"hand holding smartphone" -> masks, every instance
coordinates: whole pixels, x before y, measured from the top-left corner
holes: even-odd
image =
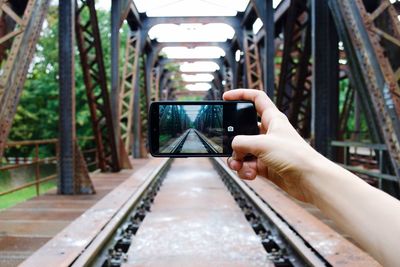
[[[257,122],[257,114],[253,103],[248,101],[161,101],[151,103],[149,114],[149,139],[150,153],[156,157],[193,157],[230,156],[232,153],[231,143],[235,135],[255,135],[259,133]]]

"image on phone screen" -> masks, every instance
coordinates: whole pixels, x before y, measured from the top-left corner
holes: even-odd
[[[159,152],[162,154],[188,154],[195,153],[214,154],[223,153],[223,105],[159,105]]]
[[[153,156],[167,156],[171,157],[194,156],[229,156],[232,152],[231,143],[235,135],[244,134],[258,134],[257,117],[256,111],[253,103],[242,101],[204,101],[200,102],[180,101],[163,101],[151,103],[150,108],[149,131],[150,141],[150,151]]]

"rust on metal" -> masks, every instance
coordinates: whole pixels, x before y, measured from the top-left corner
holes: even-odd
[[[93,185],[89,175],[89,171],[84,158],[83,154],[80,149],[76,141],[75,143],[75,151],[74,149],[75,154],[74,158],[75,162],[74,166],[75,170],[74,177],[74,189],[75,193],[84,194],[95,194],[96,192]]]
[[[161,68],[158,66],[152,68],[151,73],[150,87],[151,101],[158,101],[159,99],[159,93],[160,87],[159,89],[160,81],[160,74]]]
[[[287,14],[283,34],[283,43],[282,62],[280,67],[279,82],[277,94],[277,106],[281,111],[287,115],[290,121],[303,137],[309,137],[310,133],[311,101],[311,65],[310,61],[311,53],[311,29],[309,10],[305,1],[293,0],[290,4]]]
[[[41,158],[39,156],[39,146],[51,145],[57,151],[58,139],[47,139],[45,140],[36,140],[14,141],[8,142],[6,145],[6,149],[13,148],[18,148],[26,146],[34,146],[35,157],[25,158],[12,158],[4,157],[4,163],[0,163],[0,171],[5,171],[23,168],[29,166],[33,166],[35,169],[35,181],[29,182],[9,189],[0,193],[0,196],[6,195],[32,186],[36,186],[36,195],[39,195],[39,185],[43,183],[57,178],[57,174],[50,174],[45,177],[41,177],[40,164],[46,163],[57,164],[57,155],[49,157]],[[77,170],[76,175],[76,193],[94,193],[95,191],[89,177],[87,166],[97,164],[97,162],[89,162],[86,164],[83,154],[89,154],[96,151],[92,149],[88,149],[81,151],[77,145],[75,148],[76,158],[75,156]],[[83,137],[79,140],[92,140],[92,137]]]
[[[244,30],[243,34],[244,36],[244,49],[245,61],[247,78],[248,86],[249,88],[253,89],[264,90],[263,80],[262,76],[263,77],[260,60],[259,49],[258,44],[255,39],[255,35],[252,30]]]
[[[97,153],[99,168],[103,171],[120,171],[119,158],[111,113],[111,107],[107,85],[103,54],[95,5],[95,0],[82,0],[77,8],[75,17],[76,21],[76,36],[82,68],[88,103],[91,116],[91,121],[96,143]],[[84,21],[85,15],[89,19]]]
[[[278,214],[314,249],[333,266],[381,266],[373,258],[350,242],[321,221],[309,213],[303,208],[297,204],[269,181],[259,176],[253,181],[246,182],[263,200],[267,202],[270,207]]]
[[[4,56],[5,50],[8,50],[7,57],[2,60],[2,72],[0,78],[0,157],[2,156],[7,139],[25,81],[29,65],[33,57],[37,41],[39,37],[43,22],[49,6],[50,0],[29,0],[22,17],[16,14],[11,8],[8,3],[1,1],[0,12],[0,19],[4,19],[6,16],[15,22],[16,26],[12,29],[5,29],[3,24],[2,36],[0,36],[0,43],[2,47]]]
[[[0,211],[0,266],[16,266],[26,259],[74,220],[84,213],[88,209],[122,183],[132,177],[133,170],[124,170],[118,173],[99,173],[91,174],[92,181],[97,189],[97,194],[93,195],[57,195],[56,190],[52,190],[45,194],[26,201],[4,211]],[[149,160],[140,159],[132,161],[132,165],[138,170]],[[86,230],[91,228],[88,223],[88,226],[82,225],[77,226],[76,230],[81,229],[83,237]],[[132,183],[125,187],[127,191],[132,191],[135,185]],[[50,265],[33,264],[32,266],[61,266],[60,264]],[[143,173],[138,172],[139,180],[143,179]],[[154,168],[154,165],[150,165],[147,170]],[[103,207],[99,207],[99,212]],[[81,219],[84,221],[85,217]]]
[[[399,85],[393,74],[397,72],[397,68],[393,69],[396,64],[393,60],[397,61],[397,57],[393,58],[392,53],[386,49],[385,45],[388,41],[395,44],[386,38],[376,33],[375,21],[382,16],[393,31],[392,37],[398,39],[399,22],[392,5],[388,6],[383,4],[375,9],[376,12],[371,15],[366,10],[363,2],[358,0],[354,1],[339,1],[341,11],[352,42],[359,54],[358,56],[359,64],[361,68],[375,114],[378,120],[380,130],[390,153],[390,158],[395,170],[397,177],[400,177],[400,150],[399,115]],[[366,30],[369,40],[365,40],[361,32]],[[387,39],[386,43],[381,41],[381,39]],[[372,46],[372,51],[369,49],[368,44]],[[361,26],[360,25],[359,17],[361,17]],[[381,76],[384,80],[382,85]],[[379,65],[375,64],[376,59]],[[383,10],[387,10],[384,15]],[[381,3],[390,1],[386,0]]]
[[[129,151],[132,145],[133,139],[132,140],[133,114],[133,110],[135,89],[135,85],[138,79],[137,74],[138,73],[137,68],[139,68],[140,42],[141,44],[140,38],[141,36],[139,31],[131,32],[127,37],[125,52],[125,57],[121,83],[120,87],[119,104],[119,122],[120,134],[126,151]]]
[[[141,185],[147,181],[155,169],[166,161],[162,159],[153,159],[135,172],[131,170],[124,170],[119,173],[107,174],[99,173],[95,175],[98,177],[111,177],[116,176],[125,177],[126,180],[116,187],[115,182],[112,186],[113,179],[103,179],[111,183],[108,189],[106,197],[100,199],[99,194],[86,196],[76,196],[70,197],[75,199],[81,197],[85,197],[91,199],[95,198],[98,202],[90,208],[63,230],[26,260],[19,266],[54,266],[71,265],[85,249],[102,231],[115,217],[119,211],[136,192]],[[96,182],[97,178],[93,180],[97,189],[100,187]],[[134,167],[138,165],[133,162]]]

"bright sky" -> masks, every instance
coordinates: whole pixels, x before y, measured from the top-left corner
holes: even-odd
[[[190,82],[211,82],[214,78],[214,76],[210,74],[204,73],[200,73],[198,74],[193,74],[195,75],[189,74],[182,74],[182,77],[183,81]]]
[[[154,27],[149,31],[149,35],[151,39],[156,39],[160,42],[165,42],[178,41],[182,42],[186,41],[199,42],[223,42],[229,39],[233,38],[235,32],[233,28],[226,24],[220,23],[212,23],[203,25],[191,23],[192,24],[182,24],[178,25],[174,24],[161,24]]]
[[[190,120],[193,121],[195,120],[201,107],[200,105],[184,105],[183,107],[185,110]]]
[[[201,61],[203,62],[198,61],[196,62],[191,63],[187,62],[183,62],[185,63],[181,64],[180,69],[183,72],[215,72],[213,71],[219,70],[219,66],[215,62],[209,61]]]
[[[235,16],[238,11],[244,11],[249,1],[250,0],[136,0],[134,1],[139,12],[145,12],[149,16]]]
[[[146,12],[146,16],[234,16],[239,12],[244,12],[250,0],[133,0],[139,12]],[[221,23],[213,23],[211,24],[183,24],[179,25],[171,24],[164,24],[155,26],[149,32],[150,39],[156,39],[160,42],[223,42],[234,37],[234,30],[228,25]],[[194,48],[180,47],[166,47],[161,51],[169,58],[191,58],[195,59],[202,58],[218,58],[225,55],[224,51],[220,48],[216,47],[198,47]],[[181,71],[188,72],[213,72],[219,68],[217,64],[213,62],[206,62],[202,61],[193,63],[183,62],[180,67]],[[211,86],[207,83],[196,83],[186,85],[187,90],[208,90]],[[106,0],[96,2],[97,7],[101,9],[110,10],[111,0]],[[253,24],[253,31],[257,33],[262,26],[262,21],[258,20]],[[198,76],[192,77],[186,76],[183,80],[193,79],[189,81],[204,81],[204,76]],[[273,0],[274,9],[282,1],[280,0]]]
[[[212,86],[208,83],[202,83],[198,82],[200,83],[187,84],[186,87],[186,89],[190,91],[208,91],[211,87]]]
[[[166,54],[168,58],[191,58],[195,59],[208,58],[212,59],[219,58],[222,56],[225,56],[225,52],[220,48],[211,46],[212,47],[197,47],[193,48],[181,47],[167,47],[163,48],[161,52]]]

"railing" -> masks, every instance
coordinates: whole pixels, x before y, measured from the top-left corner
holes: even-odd
[[[40,185],[51,180],[54,180],[57,176],[56,172],[45,177],[41,177],[41,165],[46,164],[57,164],[58,146],[58,139],[47,139],[45,140],[13,141],[8,143],[3,157],[0,162],[0,174],[8,171],[27,167],[34,166],[34,181],[23,184],[13,188],[7,189],[6,191],[0,192],[0,197],[32,186],[36,187],[36,195],[40,195]],[[84,155],[89,170],[97,169],[97,161],[96,148],[88,147],[88,143],[94,143],[94,137],[83,137],[78,139],[78,141],[83,148],[82,152]],[[7,156],[10,149],[19,150],[27,147],[31,150],[28,157],[15,157]],[[47,147],[47,154],[51,153],[53,155],[41,155],[40,150],[41,147]]]
[[[343,151],[342,161],[339,165],[367,179],[373,179],[372,184],[375,180],[378,184],[374,184],[379,188],[382,188],[382,180],[386,180],[394,182],[398,182],[399,181],[397,177],[391,174],[387,173],[388,153],[386,145],[347,141],[331,141],[331,146],[339,148]]]

